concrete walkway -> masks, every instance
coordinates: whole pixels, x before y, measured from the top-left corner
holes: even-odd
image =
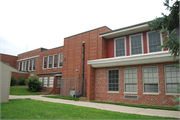
[[[22,98],[22,99],[26,98],[30,98],[31,99],[45,101],[57,103],[60,103],[73,105],[87,107],[96,108],[98,109],[112,111],[124,113],[136,114],[143,115],[154,116],[165,117],[169,117],[180,118],[180,112],[178,111],[162,110],[153,109],[149,109],[141,108],[131,107],[116,105],[100,103],[85,102],[81,101],[66,100],[62,99],[58,99],[42,97],[42,95],[29,95],[23,96],[9,95],[9,99],[17,99]]]

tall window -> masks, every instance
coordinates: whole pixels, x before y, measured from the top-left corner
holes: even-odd
[[[47,85],[48,77],[44,77],[44,85],[42,86],[47,87]]]
[[[154,52],[161,51],[161,47],[160,49],[161,43],[161,34],[158,32],[149,32],[148,35],[148,41],[149,53],[152,52]]]
[[[128,68],[124,69],[124,82],[125,86],[124,84],[125,88],[124,87],[125,91],[126,92],[137,92],[137,69],[135,68]]]
[[[63,63],[63,53],[59,53],[59,67],[62,67]]]
[[[52,55],[48,56],[48,68],[51,68],[52,66]]]
[[[61,77],[56,77],[58,78],[57,83],[57,88],[60,88],[61,86]]]
[[[21,62],[19,62],[19,71],[21,71]]]
[[[42,82],[42,77],[39,77],[39,81]]]
[[[24,71],[24,60],[22,63],[22,71]]]
[[[53,62],[53,66],[54,68],[57,67],[57,55],[58,54],[54,55]]]
[[[43,69],[47,68],[47,57],[46,55],[43,59]]]
[[[115,54],[116,57],[121,56],[125,56],[125,47],[126,49],[125,44],[126,46],[125,41],[125,37],[123,38],[119,38],[115,39],[115,48],[116,46],[115,51],[116,49],[115,53],[116,55]]]
[[[49,77],[49,87],[53,87],[54,77]]]
[[[26,63],[25,67],[25,71],[28,71],[28,61],[26,61],[25,65]]]
[[[179,69],[175,67],[177,66],[175,65],[171,65],[169,66],[165,66],[165,73],[166,87],[166,93],[178,93],[178,84],[180,76],[179,73]]]
[[[29,71],[31,71],[32,61],[33,60],[29,60]]]
[[[144,92],[147,93],[158,93],[159,90],[158,89],[159,80],[158,77],[158,67],[154,66],[156,67],[144,67],[143,70],[143,76],[144,88]]]
[[[140,34],[136,35],[130,36],[130,39],[131,43],[130,41],[131,47],[131,55],[140,54],[144,53],[143,52],[142,38],[142,36],[143,35]]]
[[[119,91],[119,70],[108,70],[108,91]]]
[[[35,59],[33,59],[32,71],[33,70],[35,70]]]

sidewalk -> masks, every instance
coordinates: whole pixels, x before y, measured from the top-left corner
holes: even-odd
[[[149,109],[141,108],[131,107],[116,105],[100,103],[85,102],[81,101],[66,100],[62,99],[58,99],[42,97],[44,95],[29,95],[23,96],[9,95],[9,99],[17,99],[22,98],[20,99],[29,98],[36,100],[47,101],[49,102],[60,103],[73,105],[87,107],[95,108],[103,110],[113,111],[117,112],[133,114],[146,115],[151,116],[168,117],[180,118],[180,112],[178,111],[162,110],[153,109]]]

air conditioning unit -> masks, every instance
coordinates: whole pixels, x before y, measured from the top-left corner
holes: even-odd
[[[70,91],[70,95],[73,97],[75,95],[77,95],[77,91]]]

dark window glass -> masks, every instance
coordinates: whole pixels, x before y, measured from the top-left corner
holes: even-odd
[[[119,70],[109,70],[108,77],[108,91],[119,91]]]
[[[44,59],[43,68],[47,68],[47,57],[44,57]]]

